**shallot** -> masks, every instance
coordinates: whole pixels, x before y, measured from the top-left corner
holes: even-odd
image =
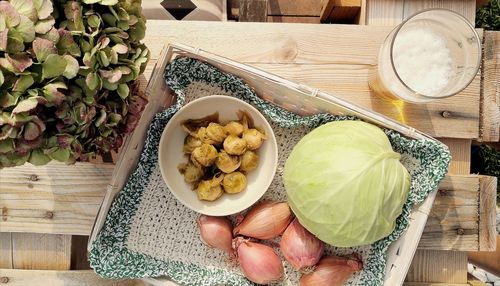
[[[234,253],[233,252],[232,245],[232,227],[230,221],[225,217],[216,217],[210,216],[202,215],[198,218],[197,222],[201,237],[202,241],[210,247],[216,248],[224,251],[230,254]]]
[[[288,262],[297,270],[312,266],[318,263],[324,251],[324,243],[317,238],[307,230],[299,223],[298,219],[294,219],[287,228],[283,234],[280,243],[280,248],[281,252]]]
[[[362,269],[362,263],[357,256],[345,257],[330,256],[322,259],[313,272],[303,275],[300,280],[300,286],[314,286],[318,285],[327,286],[340,286],[344,284],[353,273]]]
[[[280,280],[284,273],[284,269],[281,261],[275,251],[271,247],[258,243],[252,242],[241,237],[238,237],[233,240],[233,248],[237,251],[238,261],[241,269],[246,278],[255,283],[260,284],[268,284]]]
[[[256,206],[249,211],[240,224],[236,226],[233,232],[234,235],[243,235],[254,238],[261,239],[272,239],[282,234],[292,219],[292,214],[288,205],[286,202],[265,202]]]

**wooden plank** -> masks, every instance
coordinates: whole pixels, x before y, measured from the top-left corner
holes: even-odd
[[[361,0],[361,9],[359,15],[358,15],[356,23],[357,23],[360,25],[364,25],[368,24],[366,22],[367,4],[367,0]]]
[[[467,269],[467,257],[465,252],[454,251],[426,250],[418,250],[412,262],[411,271],[409,271],[405,281],[412,282],[441,282],[461,284],[467,284],[467,271],[454,271],[450,269]],[[431,264],[436,265],[446,265],[446,267],[427,267]]]
[[[267,22],[273,22],[294,23],[304,23],[319,24],[320,22],[320,18],[316,16],[268,16],[267,18]]]
[[[483,58],[483,63],[482,68],[483,80],[481,88],[481,100],[480,127],[479,140],[485,142],[500,141],[500,56],[500,31],[484,31]]]
[[[468,284],[458,283],[441,283],[423,282],[405,282],[404,281],[403,286],[469,286]]]
[[[54,270],[70,270],[71,239],[71,235],[40,234],[18,233],[12,233],[13,264],[13,268],[18,269]]]
[[[441,142],[448,146],[452,156],[452,160],[450,164],[448,172],[451,174],[470,174],[471,146],[471,140],[464,139],[446,138],[438,138]]]
[[[425,105],[411,104],[407,103],[402,106],[395,106],[380,99],[372,93],[367,83],[372,66],[366,65],[326,64],[269,64],[253,63],[252,65],[290,80],[315,87],[356,104],[375,111],[414,127],[422,131],[437,137],[442,137],[452,133],[451,137],[467,137],[467,134],[478,132],[479,103],[477,100],[480,81],[480,76],[461,93],[451,98],[444,99]],[[455,130],[449,130],[457,126],[461,126]]]
[[[441,181],[437,195],[419,244],[419,249],[448,250],[477,250],[479,242],[479,232],[478,215],[479,209],[478,205],[480,184],[478,175],[460,175],[450,176],[448,175]]]
[[[48,165],[35,167],[29,164],[18,167],[0,169],[0,208],[2,215],[0,226],[3,232],[21,232],[88,235],[93,225],[95,217],[103,198],[113,170],[113,165],[82,163],[70,166],[60,163],[53,162]]]
[[[240,0],[240,5],[239,22],[267,22],[267,0]]]
[[[404,1],[398,0],[370,0],[365,4],[367,4],[366,13],[366,25],[378,25],[393,26],[398,24],[402,22],[404,15]]]
[[[71,270],[86,270],[91,269],[90,264],[88,258],[87,246],[89,238],[88,236],[73,235],[71,243]]]
[[[267,11],[268,15],[285,16],[319,16],[321,9],[321,0],[268,0],[268,6]]]
[[[0,269],[0,279],[3,279],[8,286],[29,286],[33,285],[42,286],[146,286],[146,284],[139,280],[125,280],[105,279],[98,277],[92,270],[84,271],[65,271],[43,270],[30,270],[8,269]]]
[[[404,7],[403,20],[418,12],[425,9],[434,8],[443,8],[451,10],[456,12],[462,15],[466,18],[474,25],[475,21],[476,7],[476,0],[406,0],[400,2],[404,2]]]
[[[323,0],[322,3],[322,9],[320,17],[322,22],[343,23],[354,23],[361,9],[361,0]]]
[[[480,201],[479,208],[479,251],[495,251],[496,247],[496,239],[497,235],[496,228],[496,211],[497,177],[487,176],[479,176],[480,188],[480,192],[479,197]]]
[[[335,0],[322,0],[321,3],[321,7],[320,18],[321,22],[323,22],[329,19],[332,12],[335,4]]]
[[[12,253],[12,233],[0,232],[0,268],[13,268]]]
[[[395,119],[402,114],[402,108],[391,105],[371,94],[367,82],[370,70],[376,63],[377,54],[381,43],[391,28],[370,26],[348,25],[275,24],[269,25],[258,23],[225,23],[169,22],[168,26],[162,22],[152,20],[147,23],[148,27],[145,42],[151,50],[152,62],[156,60],[163,44],[171,42],[180,42],[203,49],[246,63],[255,64],[267,71],[283,76],[288,79],[304,82],[318,88],[328,87],[337,95],[359,105],[371,108],[378,112],[387,114]],[[436,101],[430,104],[423,105],[405,104],[404,112],[406,123],[422,131],[437,137],[477,138],[479,131],[479,98],[480,78],[479,75],[466,90],[451,98]],[[204,37],[202,31],[211,30],[214,36]],[[317,37],[318,34],[330,35],[328,37]]]

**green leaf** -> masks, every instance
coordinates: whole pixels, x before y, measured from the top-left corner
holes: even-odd
[[[39,37],[50,41],[54,43],[54,45],[58,42],[60,38],[58,30],[54,27],[52,27],[50,31],[43,35],[39,35]]]
[[[9,139],[0,140],[0,153],[7,153],[12,151],[16,148],[14,148],[14,143],[12,139],[8,138]]]
[[[0,51],[6,51],[8,43],[8,34],[9,30],[7,29],[6,29],[0,32]],[[1,23],[1,19],[0,17],[0,21]]]
[[[118,2],[118,0],[101,0],[100,3],[101,5],[112,6],[117,4]]]
[[[117,90],[117,92],[122,99],[124,99],[128,97],[129,93],[129,88],[127,84],[119,84]]]
[[[32,150],[32,151],[29,158],[29,162],[34,165],[37,166],[44,165],[51,161],[51,159],[49,156],[45,155],[41,149],[34,149],[36,150]]]
[[[46,59],[42,65],[42,72],[43,78],[53,78],[59,76],[63,74],[66,68],[67,63],[63,56],[62,56],[55,54],[49,54]]]
[[[48,55],[53,54],[57,54],[57,50],[53,42],[49,40],[40,38],[36,38],[33,42],[33,50],[38,61],[43,63],[46,59]]]
[[[100,62],[104,67],[108,67],[110,63],[108,58],[105,52],[101,50],[100,52],[99,50],[99,56]]]
[[[54,82],[56,83],[51,83],[46,85],[43,89],[44,95],[48,102],[55,105],[59,105],[64,101],[65,95],[60,91],[57,89],[67,89],[67,86],[62,82]]]
[[[19,24],[16,28],[16,30],[20,33],[22,37],[24,42],[32,42],[35,38],[35,28],[33,22],[27,17],[21,14],[20,19],[21,19]]]
[[[45,19],[51,15],[53,11],[53,6],[51,1],[49,0],[33,0],[34,5],[36,10],[37,10],[38,18],[41,19]]]
[[[63,57],[66,61],[67,64],[64,72],[63,73],[64,76],[69,79],[73,78],[78,74],[79,68],[79,64],[77,60],[73,57],[69,55],[64,55]]]
[[[37,139],[41,134],[41,131],[38,125],[32,122],[28,122],[24,127],[23,134],[24,139],[29,141]]]
[[[36,33],[41,34],[45,34],[49,32],[54,26],[55,22],[55,19],[51,17],[43,20],[40,20],[36,23],[35,28]]]
[[[11,54],[15,54],[24,51],[25,47],[24,44],[23,37],[20,33],[13,29],[9,29],[8,34],[8,39],[7,44],[6,51]]]
[[[111,48],[119,54],[123,54],[127,53],[128,49],[128,47],[126,45],[122,44],[117,44]]]
[[[19,102],[16,107],[12,110],[12,114],[18,114],[16,113],[26,112],[31,110],[35,108],[38,104],[38,100],[36,98],[30,97],[32,98],[25,99]]]
[[[98,87],[99,83],[99,76],[95,73],[92,72],[88,74],[86,78],[86,83],[89,89],[94,90]]]
[[[10,0],[11,5],[14,7],[17,12],[25,16],[31,20],[31,21],[35,21],[38,20],[38,17],[32,0]]]
[[[3,73],[0,69],[0,88],[4,82],[4,78]]]
[[[34,82],[34,80],[32,76],[30,75],[23,75],[21,76],[20,76],[14,85],[13,90],[14,91],[23,92],[29,88]]]
[[[10,54],[5,55],[6,58],[15,69],[20,72],[24,72],[27,68],[31,66],[33,62],[32,61],[31,57],[26,53],[17,53],[19,54],[8,55]]]
[[[2,95],[0,92],[0,107],[4,107],[4,108],[16,105],[21,94],[18,92],[10,93],[6,91]],[[2,120],[0,120],[0,125],[2,125]]]
[[[19,14],[11,4],[10,2],[6,1],[0,1],[0,18],[4,18],[7,27],[12,28],[18,25],[20,21],[20,16]]]
[[[99,27],[100,23],[100,18],[96,15],[90,15],[87,20],[88,25],[93,28],[95,28]]]
[[[55,151],[51,152],[52,153],[47,154],[50,158],[65,163],[69,161],[70,155],[70,150],[66,148],[56,148]]]

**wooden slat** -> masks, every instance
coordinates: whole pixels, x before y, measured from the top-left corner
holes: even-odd
[[[268,0],[268,7],[267,11],[268,15],[285,16],[319,16],[321,9],[321,0]]]
[[[450,164],[448,172],[451,174],[470,174],[471,146],[471,140],[464,139],[444,138],[438,138],[441,142],[448,146],[452,156],[452,160]]]
[[[29,286],[33,285],[42,286],[146,286],[146,284],[139,280],[120,280],[104,279],[99,277],[92,270],[84,271],[65,271],[43,270],[29,270],[7,269],[0,269],[0,282],[3,277],[6,286]]]
[[[354,23],[361,9],[361,0],[323,0],[322,3],[322,8],[320,17],[322,22],[343,23]]]
[[[404,281],[403,286],[469,286],[471,285],[460,283],[443,283],[435,282],[437,283],[429,282],[405,282]]]
[[[411,271],[409,271],[406,280],[409,282],[441,282],[446,281],[446,283],[467,284],[467,271],[454,271],[449,269],[467,269],[467,258],[466,253],[457,251],[452,252],[448,251],[430,250],[418,250],[412,262]],[[431,264],[438,265],[446,265],[446,267],[427,267]]]
[[[9,233],[0,232],[0,268],[13,268],[12,253],[12,235],[13,234]]]
[[[404,1],[398,0],[368,0],[366,4],[367,4],[366,15],[366,25],[382,25],[393,26],[398,24],[402,22],[404,15]]]
[[[29,164],[13,168],[5,168],[0,171],[0,209],[2,213],[2,219],[0,223],[0,229],[4,232],[21,232],[88,235],[94,222],[95,216],[103,198],[114,166],[104,164],[96,165],[88,163],[79,163],[70,166],[60,163],[53,162],[46,166],[36,167]]]
[[[479,140],[485,142],[500,141],[500,56],[500,31],[484,31],[483,58],[483,63],[482,67],[483,81],[481,89],[481,106],[480,129]]]
[[[479,103],[477,100],[480,81],[480,76],[461,93],[451,98],[440,100],[430,104],[422,105],[406,103],[402,106],[395,106],[380,99],[371,92],[368,83],[369,74],[373,66],[367,65],[325,64],[269,64],[253,63],[252,65],[290,80],[312,86],[367,108],[378,112],[437,137],[467,137],[467,134],[478,132]],[[462,127],[451,131],[456,126]]]
[[[404,7],[403,20],[409,17],[415,13],[425,9],[434,8],[443,8],[451,10],[456,12],[462,15],[466,18],[474,25],[475,21],[476,7],[476,0],[404,0]]]
[[[480,192],[479,197],[480,201],[479,218],[479,230],[480,234],[479,241],[479,251],[495,251],[496,247],[496,239],[497,235],[496,228],[496,206],[497,184],[498,177],[484,176],[479,177],[480,187]]]
[[[240,0],[240,4],[239,21],[242,22],[267,22],[267,0]]]
[[[273,22],[294,23],[304,23],[319,24],[320,22],[320,18],[316,16],[268,16],[267,18],[267,22]]]
[[[478,212],[479,192],[480,184],[478,175],[457,175],[455,176],[448,176],[443,179],[439,188],[440,190],[437,195],[419,244],[419,249],[462,250],[477,250],[479,247],[479,235]]]
[[[91,269],[88,259],[87,245],[88,243],[89,237],[85,236],[73,235],[71,243],[71,270],[86,270]]]
[[[71,239],[71,235],[40,234],[18,233],[12,233],[13,265],[13,269],[25,269],[48,270],[70,270]]]

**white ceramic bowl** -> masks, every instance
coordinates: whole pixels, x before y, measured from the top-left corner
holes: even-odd
[[[191,102],[179,110],[170,120],[162,133],[159,149],[159,165],[163,178],[173,195],[182,203],[189,208],[199,213],[215,216],[221,216],[234,214],[244,210],[259,200],[267,190],[273,179],[277,168],[278,152],[276,140],[272,128],[262,114],[256,109],[244,101],[229,96],[213,95],[201,98]],[[212,202],[198,200],[196,191],[192,190],[191,186],[185,182],[183,177],[177,169],[178,164],[188,161],[182,150],[184,139],[187,135],[180,124],[187,119],[197,119],[218,112],[220,121],[224,122],[237,119],[237,110],[246,111],[254,121],[254,125],[265,131],[267,138],[256,152],[259,156],[259,163],[256,169],[248,173],[247,179],[248,184],[245,190],[237,194],[229,194],[225,193],[218,199]]]

